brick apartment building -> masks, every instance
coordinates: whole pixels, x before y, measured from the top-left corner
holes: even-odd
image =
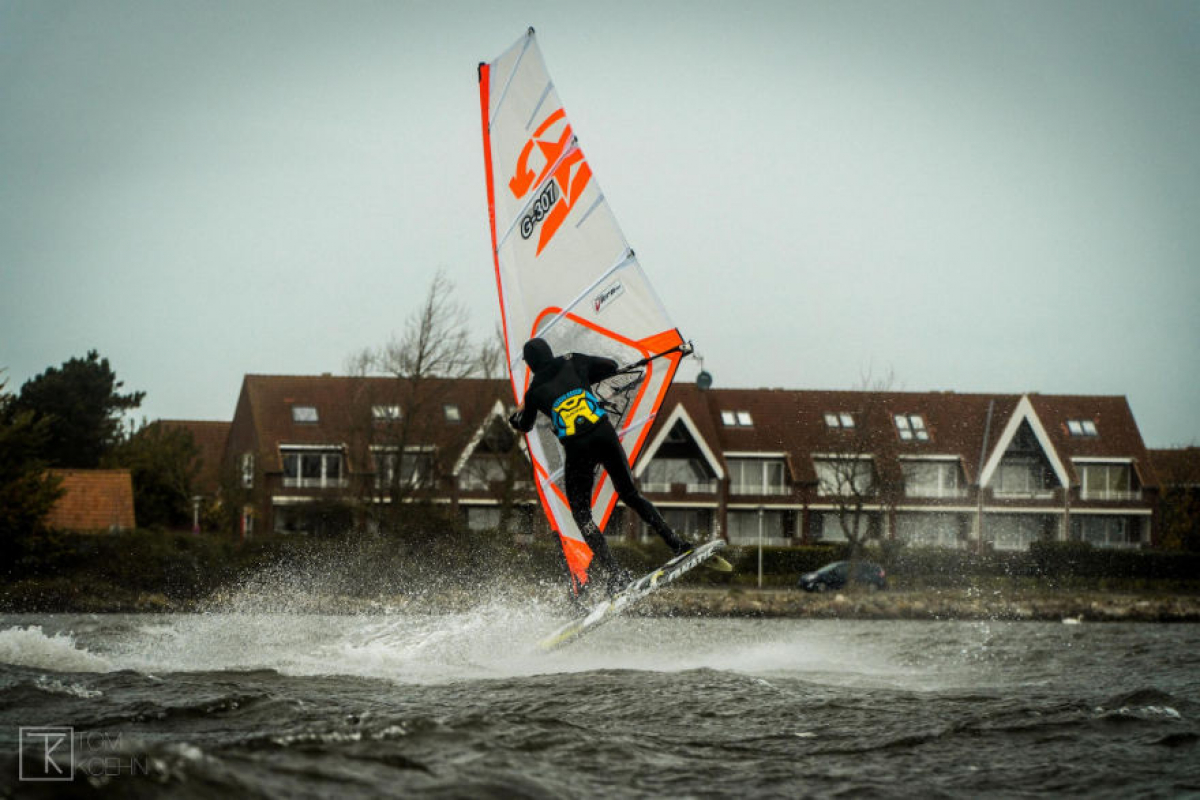
[[[1084,540],[1101,547],[1140,547],[1154,543],[1158,480],[1127,401],[1122,397],[742,389],[707,389],[679,383],[671,389],[634,470],[642,489],[679,531],[690,538],[718,534],[733,543],[799,544],[842,540],[844,520],[913,544],[957,548],[985,545],[1004,550],[1025,549],[1034,540]],[[243,530],[250,535],[304,530],[307,508],[329,499],[357,506],[422,499],[448,504],[477,530],[496,526],[503,505],[517,505],[522,525],[542,524],[520,440],[504,423],[513,401],[506,380],[427,380],[415,385],[392,378],[247,375],[219,457],[215,435],[204,448],[243,491]],[[618,508],[607,533],[644,536],[640,521]]]

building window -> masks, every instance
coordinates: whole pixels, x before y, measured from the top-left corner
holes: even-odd
[[[920,547],[936,547],[948,549],[957,549],[965,546],[965,542],[970,525],[967,515],[950,513],[919,513],[901,512],[896,515],[896,538],[911,546]]]
[[[855,426],[854,417],[848,412],[841,412],[835,413],[827,411],[824,415],[825,422],[828,428],[833,429],[853,429]]]
[[[781,539],[785,536],[784,521],[784,512],[776,510],[765,510],[761,512],[754,510],[730,510],[727,514],[727,530],[729,541],[734,544],[748,544],[757,542],[761,531],[762,539]]]
[[[670,492],[673,484],[683,484],[689,493],[710,493],[716,491],[716,482],[709,474],[701,460],[696,458],[660,458],[653,460],[648,464],[641,480],[642,490],[653,492]]]
[[[492,483],[502,483],[507,477],[507,473],[505,457],[492,454],[477,453],[472,455],[459,475],[458,482],[459,488],[466,491],[487,490]]]
[[[243,454],[242,459],[242,487],[248,489],[252,489],[254,485],[255,464],[254,453],[248,452]]]
[[[400,486],[411,489],[430,485],[432,481],[433,465],[433,455],[430,451],[412,450],[404,452],[402,456],[395,450],[375,451],[376,466],[376,488],[387,489],[398,479]],[[397,463],[399,463],[399,475],[397,475]]]
[[[894,420],[900,439],[904,441],[928,441],[930,437],[922,415],[916,414],[895,414]]]
[[[283,486],[294,488],[341,488],[349,485],[344,475],[344,458],[341,449],[294,449],[280,448],[283,462]]]
[[[444,415],[447,422],[457,423],[461,421],[461,414],[458,406],[454,404],[444,404]]]
[[[1072,540],[1088,542],[1097,548],[1127,548],[1136,546],[1139,542],[1131,536],[1131,528],[1128,517],[1112,516],[1072,515],[1071,520]]]
[[[315,406],[307,405],[294,405],[291,409],[292,418],[294,423],[311,424],[316,424],[319,420],[318,410]]]
[[[825,543],[849,541],[846,532],[848,527],[851,532],[864,539],[878,537],[883,521],[880,514],[864,511],[844,515],[837,512],[821,512],[815,511],[810,514],[810,539]]]
[[[996,551],[1027,551],[1032,542],[1046,539],[1053,533],[1056,523],[1054,518],[1038,515],[1013,515],[989,516],[984,524],[983,541],[991,544]]]
[[[1018,496],[1044,499],[1052,496],[1051,473],[1042,460],[1036,457],[1016,456],[1008,455],[1002,460],[997,470],[994,482],[995,493],[999,496]]]
[[[501,519],[500,508],[494,507],[473,506],[466,509],[467,523],[469,530],[476,531],[499,530]]]
[[[818,481],[818,495],[840,497],[870,495],[874,489],[874,469],[870,457],[856,457],[849,456],[842,458],[823,458],[813,459]]]
[[[1133,500],[1140,499],[1140,492],[1133,488],[1132,468],[1130,464],[1076,464],[1079,473],[1081,497],[1085,500]]]
[[[905,494],[911,497],[942,498],[963,497],[966,493],[958,463],[950,460],[926,461],[918,461],[902,460],[901,467],[904,478]]]
[[[759,458],[732,458],[728,460],[730,480],[730,493],[737,495],[784,495],[788,493],[785,476],[786,471],[783,459]]]
[[[1069,420],[1067,423],[1068,430],[1071,436],[1085,438],[1093,438],[1098,436],[1098,430],[1094,420]]]
[[[401,419],[401,407],[398,405],[374,405],[372,408],[372,417],[375,422],[392,422]]]
[[[722,423],[727,427],[753,427],[753,421],[751,415],[748,411],[738,411],[722,410],[721,415]]]

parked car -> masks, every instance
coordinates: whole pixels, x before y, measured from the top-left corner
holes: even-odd
[[[818,570],[800,575],[798,587],[810,592],[821,592],[832,589],[840,589],[846,586],[851,564],[851,561],[837,561],[826,565]],[[880,565],[867,561],[857,561],[856,566],[856,582],[865,585],[871,590],[886,589],[886,572]]]

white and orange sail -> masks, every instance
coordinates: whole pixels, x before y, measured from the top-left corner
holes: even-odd
[[[687,347],[662,306],[617,223],[585,157],[545,65],[533,29],[493,61],[479,65],[479,76],[488,208],[509,373],[516,402],[521,403],[532,376],[521,358],[523,343],[536,336],[545,339],[557,353],[578,352],[610,357],[622,365],[652,359],[596,388],[612,418],[631,464],[636,460]],[[542,418],[527,437],[539,497],[552,527],[560,535],[567,564],[576,586],[584,585],[592,554],[572,519],[562,483],[562,452],[547,421]],[[593,517],[603,530],[618,499],[606,475],[595,487],[592,499]]]

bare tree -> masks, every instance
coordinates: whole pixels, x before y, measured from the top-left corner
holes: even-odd
[[[401,333],[379,349],[366,349],[352,356],[347,365],[353,375],[385,375],[395,379],[389,382],[362,381],[356,394],[354,418],[360,454],[372,453],[376,468],[374,485],[364,487],[376,522],[386,525],[395,521],[404,504],[430,498],[447,475],[449,466],[439,457],[462,451],[476,428],[467,419],[456,429],[442,424],[451,408],[480,407],[480,397],[463,397],[463,391],[487,391],[484,381],[471,390],[463,380],[495,373],[498,358],[496,342],[488,340],[476,345],[471,336],[469,315],[464,305],[454,298],[454,285],[441,270],[434,277],[420,306],[409,315]]]
[[[887,460],[881,457],[894,448],[894,437],[889,426],[890,415],[885,401],[893,379],[890,374],[884,379],[872,382],[868,376],[863,378],[862,387],[857,393],[859,403],[841,423],[837,450],[817,459],[818,493],[831,499],[836,508],[839,526],[850,547],[851,561],[858,561],[865,545],[882,534],[887,510],[896,503],[900,488],[895,477],[882,471],[879,467]],[[849,575],[852,582],[856,571],[853,564]]]

